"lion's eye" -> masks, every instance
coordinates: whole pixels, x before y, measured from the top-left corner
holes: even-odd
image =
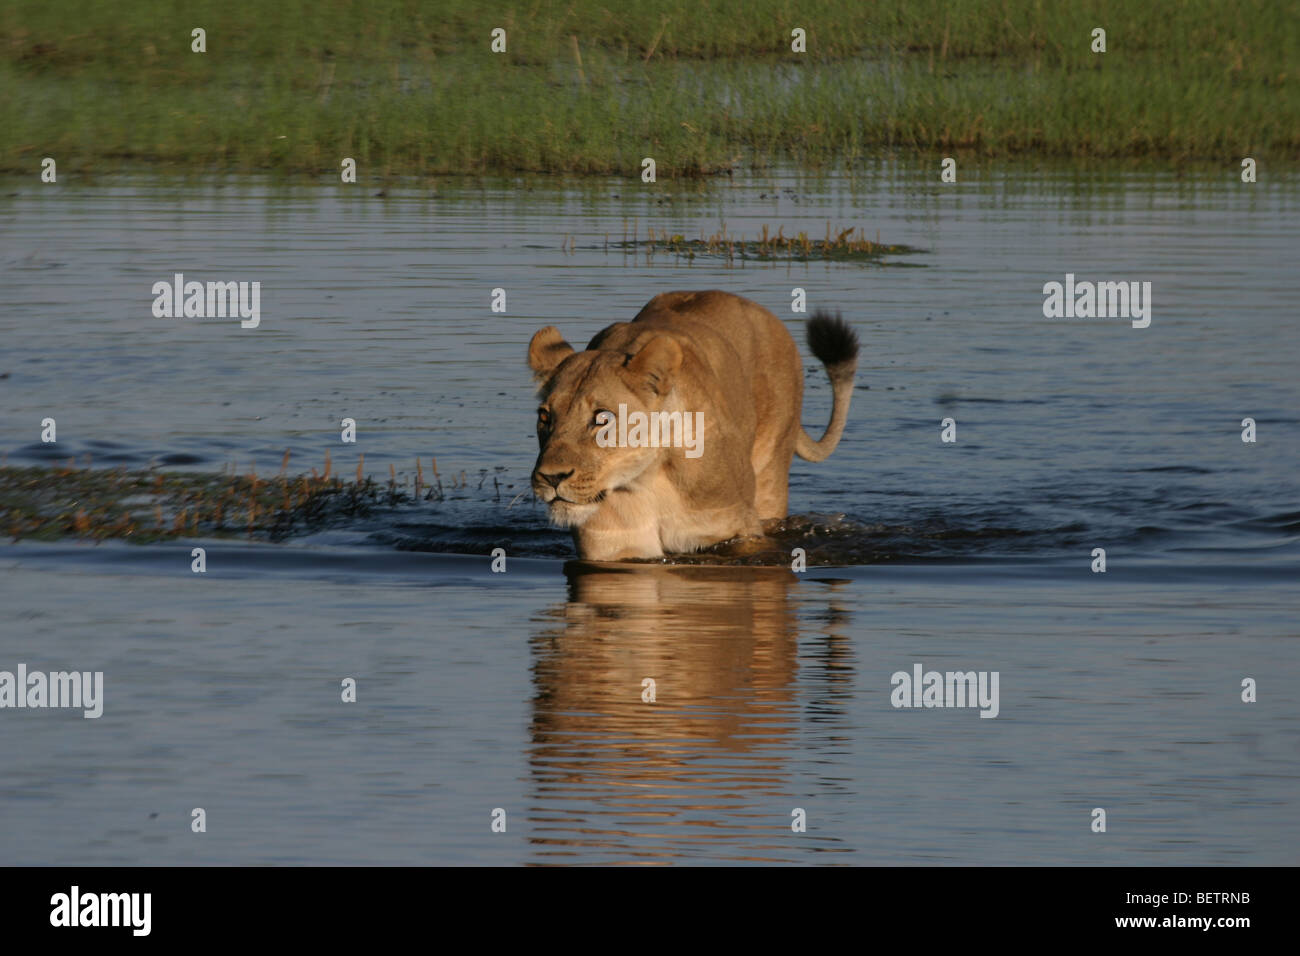
[[[546,428],[550,426],[551,422],[551,416],[549,411],[544,408],[538,408],[538,428]]]
[[[611,423],[615,420],[614,413],[606,409],[600,409],[595,412],[593,419],[593,427],[601,427]]]

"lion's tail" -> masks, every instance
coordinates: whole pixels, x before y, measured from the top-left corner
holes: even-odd
[[[830,421],[821,439],[815,442],[801,425],[796,436],[794,451],[803,459],[814,462],[822,461],[834,451],[840,441],[847,419],[853,390],[859,347],[857,334],[837,313],[834,317],[818,311],[807,321],[807,342],[812,353],[825,367],[833,389],[833,405]]]

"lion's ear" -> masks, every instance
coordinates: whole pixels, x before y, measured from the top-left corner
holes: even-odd
[[[574,349],[564,339],[558,329],[553,326],[548,326],[535,333],[530,342],[528,353],[528,364],[537,380],[544,381],[550,376],[557,366],[574,353]]]
[[[629,357],[625,363],[625,368],[638,384],[643,384],[658,395],[664,395],[671,389],[674,377],[683,359],[683,354],[678,343],[671,337],[660,335],[649,340],[636,354]]]

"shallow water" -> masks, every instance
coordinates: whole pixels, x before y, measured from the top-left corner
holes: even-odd
[[[104,670],[105,716],[91,721],[66,711],[0,710],[0,861],[73,863],[338,862],[1267,863],[1295,863],[1297,764],[1297,497],[1295,179],[1260,183],[1019,168],[944,187],[883,166],[854,179],[778,175],[696,187],[512,182],[367,189],[127,179],[53,189],[6,181],[1,199],[0,448],[12,463],[91,457],[92,464],[276,471],[287,447],[292,470],[334,465],[404,478],[435,455],[447,497],[280,544],[208,541],[208,573],[190,573],[190,541],[158,546],[0,545],[0,668]],[[793,286],[856,324],[864,345],[849,430],[828,462],[794,464],[786,546],[808,549],[813,568],[585,566],[524,493],[536,448],[524,349],[532,330],[553,323],[578,343],[668,288],[721,288],[751,296],[787,319]],[[703,262],[605,252],[632,224],[686,234],[859,227],[925,250],[893,266]],[[234,320],[155,320],[150,286],[180,270],[190,278],[262,281],[262,327],[243,331]],[[1080,279],[1152,281],[1152,326],[1113,319],[1045,320],[1041,287],[1073,271]],[[1000,713],[891,707],[891,674],[924,667],[1000,672]],[[808,360],[804,423],[817,434],[830,413],[825,376]],[[358,445],[339,443],[341,418],[357,419]],[[45,416],[58,420],[57,447],[38,442]],[[208,834],[189,832],[190,809],[208,810]],[[1242,678],[1260,681],[1258,704],[1240,702]],[[1108,833],[1088,831],[1093,807],[1108,809]],[[339,681],[357,678],[358,703],[340,703]],[[938,441],[943,417],[957,420],[957,443]],[[508,551],[507,573],[489,571],[492,548]],[[507,313],[489,312],[494,287],[507,289]],[[1107,573],[1090,573],[1094,547],[1107,549]],[[1245,416],[1257,420],[1258,443],[1239,440]],[[794,807],[807,810],[807,833],[790,832]],[[490,832],[493,809],[506,810],[507,832]],[[658,682],[655,703],[641,701],[644,677]]]

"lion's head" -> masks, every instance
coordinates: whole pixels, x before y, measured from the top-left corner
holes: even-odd
[[[632,483],[650,468],[666,450],[660,447],[624,447],[608,442],[622,405],[629,418],[636,411],[646,415],[663,410],[672,395],[673,381],[684,359],[680,345],[672,338],[661,334],[647,339],[635,353],[601,349],[575,352],[555,327],[547,326],[532,336],[527,362],[540,384],[537,430],[540,452],[532,474],[532,489],[538,498],[549,505],[552,520],[563,526],[578,526],[591,517],[609,494]]]

